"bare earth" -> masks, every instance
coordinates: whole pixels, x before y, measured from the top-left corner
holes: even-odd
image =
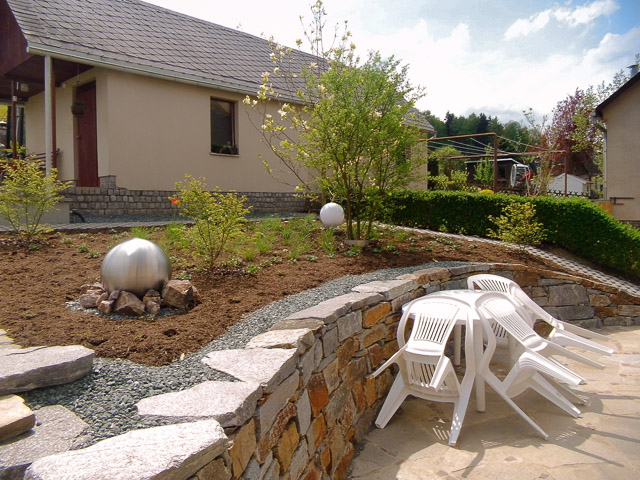
[[[223,333],[246,314],[285,297],[317,286],[329,280],[350,274],[360,274],[386,268],[413,266],[431,262],[448,260],[482,262],[527,263],[533,266],[555,269],[536,259],[525,259],[515,250],[472,240],[451,242],[428,235],[416,235],[402,241],[394,240],[391,248],[388,242],[374,241],[357,256],[344,256],[348,248],[339,238],[339,251],[331,258],[317,245],[294,263],[287,260],[285,246],[278,245],[267,255],[253,259],[250,263],[257,265],[275,255],[281,255],[284,261],[267,266],[252,274],[243,273],[243,267],[220,267],[211,272],[199,271],[193,266],[174,271],[174,276],[190,275],[204,302],[188,313],[153,319],[148,317],[118,320],[69,309],[66,303],[77,299],[81,285],[99,281],[101,261],[108,250],[116,244],[114,232],[102,232],[51,234],[44,239],[44,245],[38,250],[27,249],[12,234],[0,234],[0,325],[16,343],[23,346],[80,344],[95,350],[99,357],[123,358],[146,365],[165,365],[178,358],[181,354],[196,351]],[[77,252],[80,245],[86,245],[92,255]]]

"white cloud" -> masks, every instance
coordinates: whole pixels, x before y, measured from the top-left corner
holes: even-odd
[[[556,6],[550,9],[547,9],[526,19],[517,19],[505,32],[504,37],[507,41],[520,36],[526,36],[543,29],[549,22],[552,17],[561,23],[565,24],[570,27],[575,27],[581,25],[587,25],[591,23],[600,16],[607,16],[613,14],[619,7],[617,3],[613,0],[597,0],[593,2],[572,8]]]
[[[551,17],[551,10],[545,10],[527,19],[517,19],[507,30],[503,36],[507,40],[521,36],[526,36],[542,29],[547,25]]]
[[[554,17],[560,21],[565,23],[572,27],[588,24],[592,22],[597,18],[604,15],[610,15],[620,8],[614,0],[598,0],[588,4],[580,6],[573,9],[565,8],[559,8],[554,13]]]

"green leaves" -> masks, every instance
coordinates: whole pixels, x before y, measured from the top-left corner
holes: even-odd
[[[178,204],[181,209],[181,215],[191,219],[195,222],[192,239],[197,249],[197,253],[207,261],[209,268],[213,267],[217,259],[227,244],[244,232],[245,217],[251,209],[243,207],[247,197],[237,195],[233,192],[227,193],[221,193],[217,187],[214,191],[208,192],[204,178],[196,179],[186,174],[184,182],[176,182]]]
[[[14,159],[4,162],[0,167],[5,173],[5,177],[0,187],[0,217],[6,220],[14,231],[22,235],[29,242],[35,237],[51,230],[45,225],[41,224],[41,220],[44,213],[53,210],[59,201],[63,198],[62,191],[70,186],[71,182],[62,182],[57,179],[57,172],[54,168],[48,176],[45,172],[43,162],[28,158],[26,159]]]
[[[520,245],[522,248],[527,245],[535,245],[539,244],[544,240],[546,235],[543,225],[536,220],[536,211],[535,206],[531,203],[513,203],[503,208],[503,215],[499,217],[489,216],[489,219],[496,225],[497,229],[493,230],[489,230],[489,236],[493,237],[505,242]]]

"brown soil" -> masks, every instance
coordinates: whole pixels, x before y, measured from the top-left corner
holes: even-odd
[[[99,281],[101,263],[105,253],[120,240],[111,232],[54,234],[44,239],[40,249],[29,249],[10,234],[0,234],[0,325],[16,343],[23,346],[80,344],[95,350],[97,356],[124,358],[147,365],[164,365],[178,358],[181,354],[196,351],[210,342],[245,315],[283,297],[315,287],[329,280],[349,274],[360,274],[385,268],[413,266],[431,262],[448,260],[482,262],[527,263],[533,266],[558,270],[556,265],[545,265],[541,260],[530,258],[524,259],[517,251],[472,240],[451,242],[427,235],[413,235],[410,239],[374,241],[357,256],[344,255],[349,250],[339,238],[339,251],[331,258],[317,245],[294,263],[288,262],[286,246],[276,245],[268,255],[250,260],[255,266],[277,254],[283,258],[282,263],[271,264],[252,274],[243,273],[243,267],[219,267],[212,271],[199,271],[193,265],[174,270],[174,277],[188,274],[204,300],[193,310],[183,314],[156,318],[135,318],[116,320],[80,311],[72,311],[65,302],[77,300],[81,285]]]

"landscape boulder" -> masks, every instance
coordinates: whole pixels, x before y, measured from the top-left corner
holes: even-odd
[[[137,296],[129,292],[121,291],[113,307],[113,312],[117,314],[128,316],[138,316],[145,313],[145,305]]]
[[[188,280],[170,280],[165,283],[162,292],[162,298],[165,305],[182,310],[191,310],[196,304],[200,302],[200,297],[195,287]]]

